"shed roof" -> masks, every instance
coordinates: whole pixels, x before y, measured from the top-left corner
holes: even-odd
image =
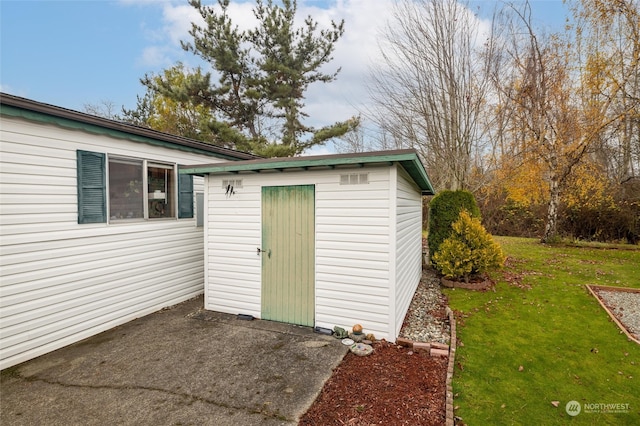
[[[208,144],[187,138],[169,134],[150,129],[71,110],[0,92],[0,114],[53,124],[67,128],[81,130],[96,134],[102,134],[122,139],[126,139],[154,145],[168,146],[187,151],[207,154],[228,160],[242,160],[260,158],[256,155]]]
[[[423,165],[416,151],[411,149],[396,150],[359,153],[309,156],[260,159],[189,166],[180,169],[180,173],[200,175],[211,174],[228,174],[274,172],[281,172],[289,170],[331,169],[351,167],[364,167],[368,165],[392,164],[397,163],[403,167],[425,195],[434,195],[434,190]]]

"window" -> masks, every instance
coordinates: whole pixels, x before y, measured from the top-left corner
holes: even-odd
[[[109,158],[109,194],[110,220],[135,219],[139,219],[144,218],[143,192],[143,160],[138,160],[115,158]]]
[[[157,164],[149,164],[147,168],[148,196],[148,218],[168,218],[175,217],[175,192],[174,187],[175,185],[174,170],[173,166]]]
[[[142,159],[126,158],[79,150],[77,154],[78,196],[78,223],[105,223],[109,217],[109,221],[119,221],[170,218],[194,218],[193,176],[182,175],[177,179],[177,165],[158,163]]]

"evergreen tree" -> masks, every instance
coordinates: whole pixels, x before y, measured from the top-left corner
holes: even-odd
[[[230,0],[218,0],[218,7],[204,5],[198,0],[190,0],[190,5],[197,9],[205,22],[203,26],[193,23],[190,33],[194,41],[182,44],[184,49],[200,57],[211,65],[213,71],[205,74],[199,69],[178,80],[168,78],[164,75],[147,75],[141,80],[150,92],[160,94],[181,103],[195,105],[211,112],[208,129],[220,138],[228,138],[239,149],[245,149],[264,156],[294,156],[313,146],[323,144],[332,138],[341,136],[359,126],[359,119],[355,117],[318,129],[305,125],[302,121],[309,116],[303,111],[305,94],[311,84],[316,82],[329,83],[336,79],[340,69],[328,75],[319,69],[331,61],[335,45],[344,32],[344,22],[336,23],[332,21],[330,29],[318,30],[318,24],[309,16],[302,27],[296,28],[293,22],[298,8],[296,0],[282,0],[282,7],[269,0],[258,0],[253,12],[258,21],[257,28],[241,32],[228,15]]]
[[[131,110],[123,109],[123,115],[122,120],[139,126],[147,127],[157,130],[198,140],[219,146],[246,151],[251,150],[252,146],[247,138],[239,131],[216,119],[211,110],[178,90],[184,88],[188,82],[202,80],[203,76],[200,70],[189,71],[180,62],[178,64],[163,71],[161,75],[145,77],[144,84],[155,89],[149,89],[143,97],[138,96],[136,109]]]

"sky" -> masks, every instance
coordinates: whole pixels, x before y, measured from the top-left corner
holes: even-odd
[[[122,108],[135,109],[137,95],[142,96],[146,92],[139,80],[146,74],[157,74],[179,61],[190,67],[207,66],[180,47],[180,41],[191,41],[188,31],[192,22],[199,18],[197,11],[184,0],[0,0],[0,91],[73,110],[84,111],[86,105],[114,104],[117,114]],[[307,92],[305,112],[309,114],[309,124],[321,126],[344,120],[366,109],[368,99],[366,83],[369,68],[380,61],[378,40],[391,13],[393,0],[298,0],[298,18],[303,19],[310,14],[322,27],[328,27],[331,20],[345,20],[345,33],[338,43],[328,70],[341,69],[336,81],[328,84],[316,83]],[[531,0],[534,24],[549,32],[562,29],[565,21],[566,7],[561,0]],[[242,28],[249,28],[254,20],[252,12],[255,1],[232,1],[230,12],[232,20]],[[479,18],[488,17],[499,0],[471,0],[470,6],[479,11]],[[212,4],[217,0],[202,0],[203,4]]]

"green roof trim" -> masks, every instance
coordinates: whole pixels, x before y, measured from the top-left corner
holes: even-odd
[[[0,93],[0,115],[9,116],[58,126],[69,129],[85,131],[89,133],[108,136],[116,138],[195,153],[213,156],[227,160],[241,160],[259,158],[254,155],[208,144],[198,141],[116,121],[54,106],[11,95]]]
[[[382,151],[362,153],[309,156],[250,160],[190,166],[179,169],[181,174],[203,175],[208,174],[231,174],[272,171],[281,171],[294,169],[307,170],[311,168],[362,167],[366,165],[393,164],[398,163],[404,168],[421,190],[424,195],[435,195],[434,190],[423,165],[416,151],[412,149],[405,150]]]

